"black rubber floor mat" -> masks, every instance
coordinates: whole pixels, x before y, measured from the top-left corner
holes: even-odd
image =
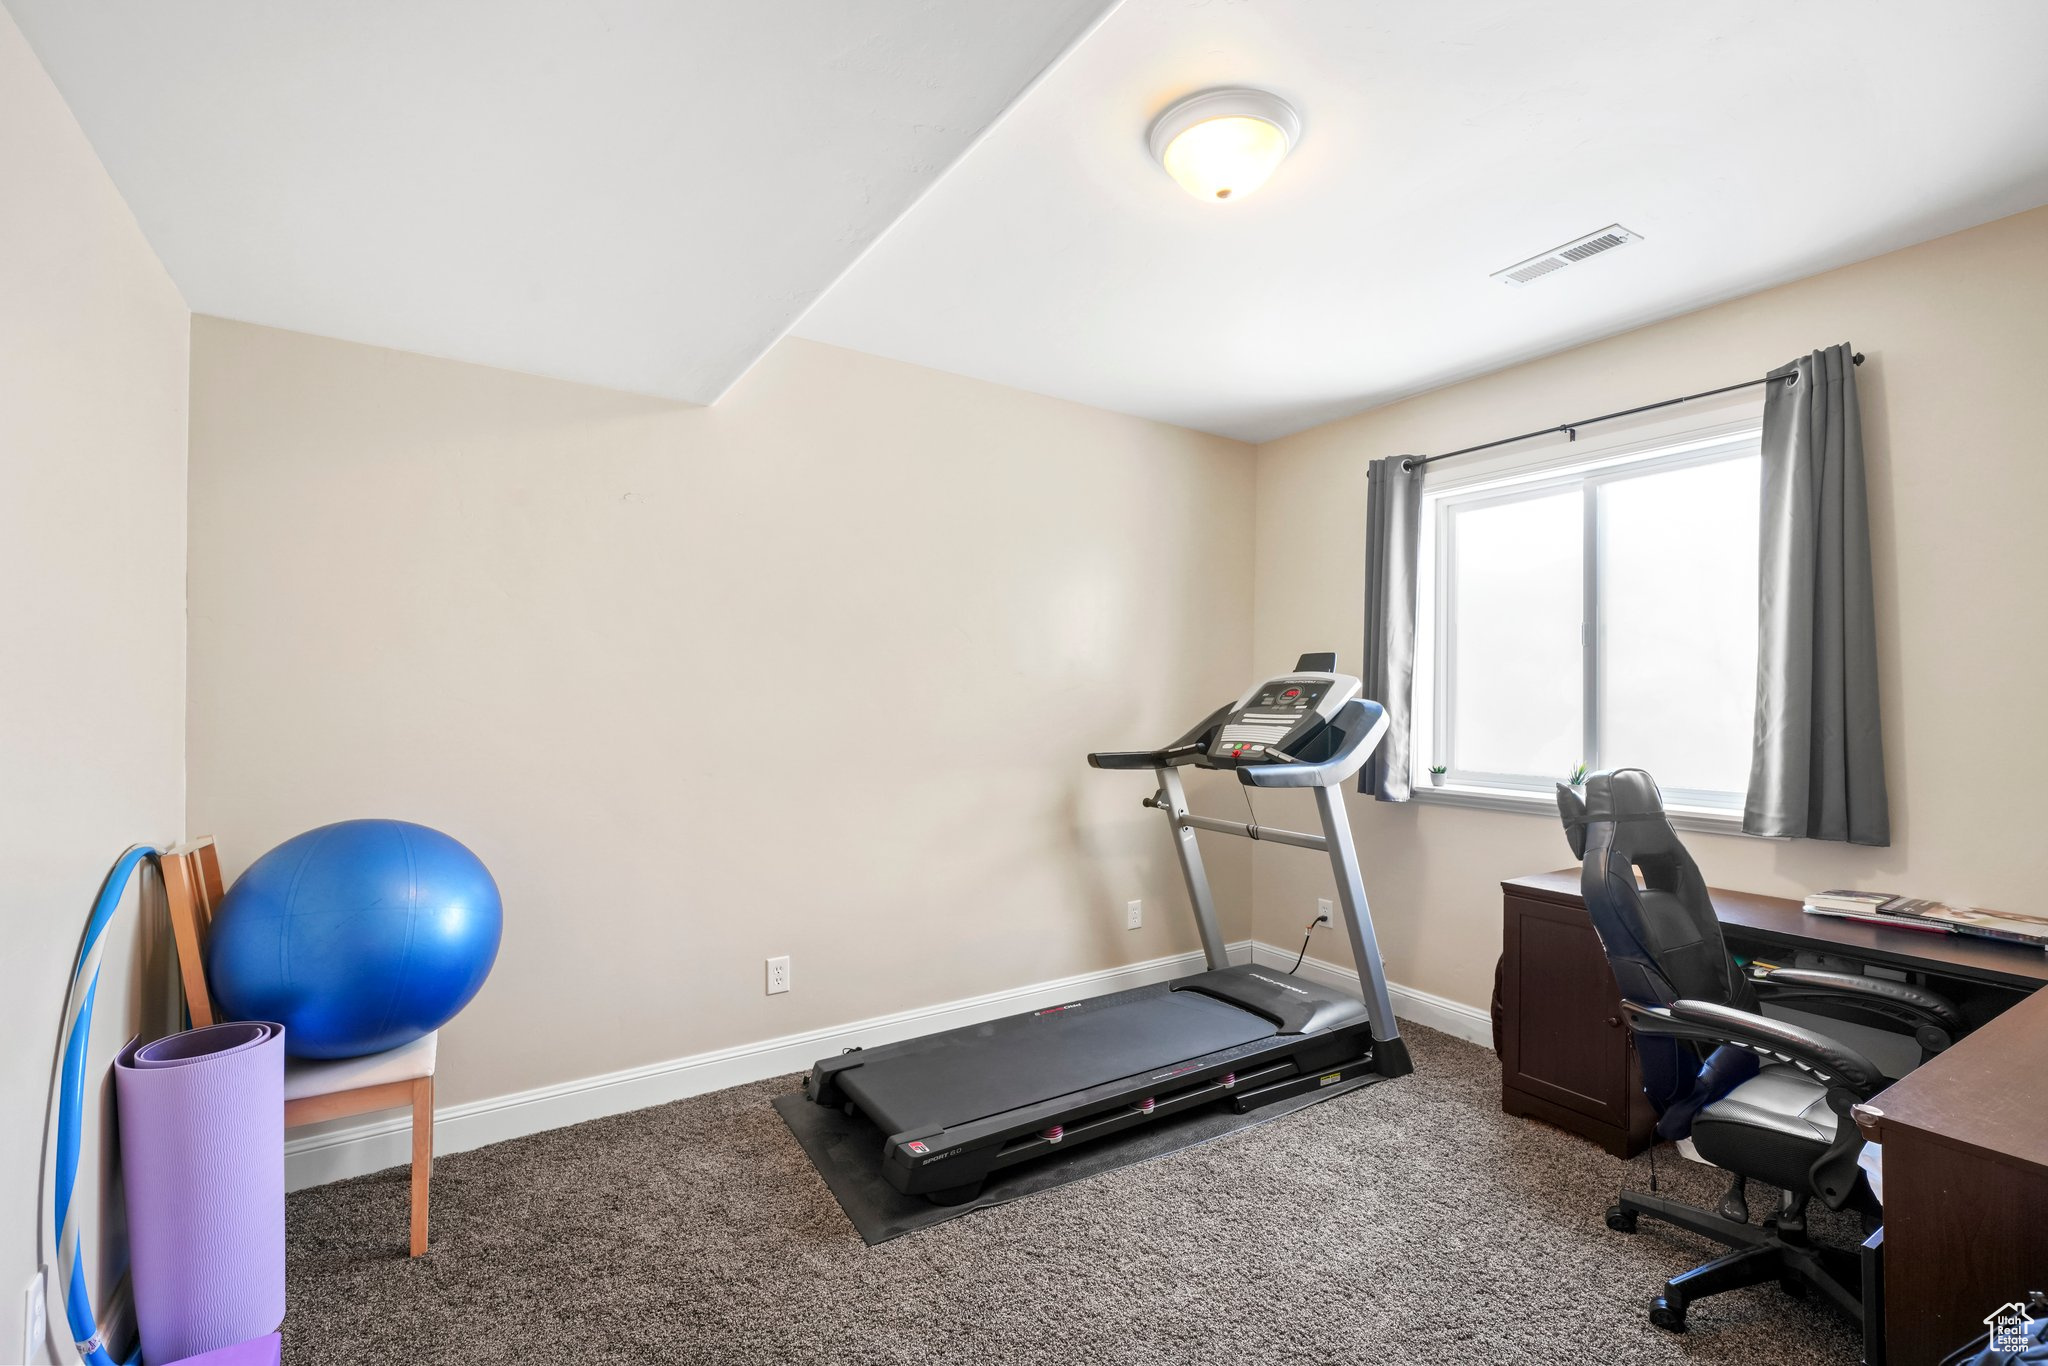
[[[1067,1155],[1027,1163],[992,1176],[978,1199],[955,1206],[937,1206],[921,1196],[906,1196],[889,1185],[881,1170],[882,1135],[863,1115],[848,1116],[839,1109],[810,1103],[800,1093],[777,1097],[772,1103],[812,1161],[866,1244],[873,1245],[980,1210],[1058,1187],[1085,1178],[1165,1156],[1354,1092],[1387,1078],[1369,1074],[1240,1114],[1219,1107],[1178,1115],[1114,1138],[1083,1146]]]

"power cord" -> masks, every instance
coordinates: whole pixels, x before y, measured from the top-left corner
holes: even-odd
[[[1305,959],[1306,950],[1311,940],[1314,928],[1318,925],[1329,921],[1329,915],[1319,914],[1310,924],[1305,932],[1303,944],[1295,964],[1288,971],[1288,975],[1294,975]]]
[[[1311,941],[1314,929],[1317,925],[1329,922],[1330,918],[1327,914],[1319,914],[1309,925],[1305,931],[1303,943],[1294,965],[1287,970],[1287,975],[1294,975],[1305,960],[1306,951]],[[1246,804],[1250,828],[1256,833],[1258,825],[1255,809],[1249,794],[1249,788],[1240,785],[1239,790]]]

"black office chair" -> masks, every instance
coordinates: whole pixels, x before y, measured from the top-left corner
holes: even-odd
[[[1810,1200],[1862,1214],[1866,1233],[1876,1226],[1880,1209],[1857,1162],[1863,1141],[1849,1112],[1889,1082],[1861,1053],[1829,1036],[1761,1015],[1759,999],[1793,1002],[1907,1028],[1926,1057],[1947,1047],[1965,1026],[1957,1007],[1930,991],[1890,980],[1795,969],[1739,968],[1726,949],[1705,881],[1667,820],[1654,779],[1639,768],[1590,774],[1581,794],[1559,784],[1558,802],[1573,852],[1582,859],[1582,895],[1620,990],[1660,1139],[1691,1139],[1698,1155],[1733,1175],[1718,1212],[1627,1190],[1606,1214],[1609,1227],[1631,1233],[1643,1213],[1713,1239],[1735,1250],[1670,1280],[1651,1304],[1650,1322],[1673,1331],[1684,1329],[1688,1305],[1703,1297],[1774,1280],[1795,1296],[1813,1287],[1856,1321],[1862,1319],[1860,1259],[1854,1252],[1809,1240],[1804,1217]],[[1745,1185],[1752,1178],[1783,1189],[1776,1213],[1750,1224]]]

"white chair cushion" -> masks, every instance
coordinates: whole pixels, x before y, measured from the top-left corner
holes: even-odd
[[[1828,1088],[1799,1068],[1781,1063],[1762,1066],[1758,1074],[1732,1089],[1727,1095],[1703,1109],[1695,1122],[1695,1139],[1702,1121],[1720,1121],[1773,1132],[1826,1147],[1835,1137],[1837,1120],[1827,1102]]]
[[[410,1043],[381,1053],[340,1060],[311,1060],[286,1058],[284,1093],[286,1101],[333,1094],[392,1082],[413,1080],[434,1075],[437,1050],[438,1030]]]
[[[1866,1142],[1858,1154],[1858,1165],[1865,1172],[1867,1183],[1881,1204],[1883,1200],[1883,1190],[1881,1146],[1874,1142]]]

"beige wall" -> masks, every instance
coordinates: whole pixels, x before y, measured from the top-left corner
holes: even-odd
[[[2048,757],[2048,712],[2041,701],[2048,647],[2041,596],[2048,569],[2048,209],[2042,209],[1369,412],[1261,447],[1258,458],[1256,653],[1261,660],[1334,639],[1348,670],[1361,658],[1365,465],[1382,454],[1443,450],[1753,375],[1816,347],[1850,339],[1870,358],[1860,372],[1871,494],[1882,691],[1895,842],[1885,850],[1700,834],[1685,837],[1711,883],[1784,895],[1840,884],[1871,886],[2035,910],[2045,874],[2039,774]],[[1571,863],[1555,817],[1356,801],[1353,820],[1393,979],[1473,1006],[1486,1004],[1500,938],[1500,879]],[[1294,944],[1326,880],[1310,862],[1267,848],[1256,851],[1258,934],[1270,942]],[[1316,954],[1347,962],[1339,937],[1321,933]]]
[[[194,326],[191,521],[190,827],[222,838],[228,876],[283,837],[328,820],[374,814],[424,821],[467,842],[495,872],[508,904],[504,949],[489,985],[444,1037],[440,1100],[455,1103],[1194,948],[1168,840],[1138,778],[1088,770],[1085,750],[1166,740],[1239,688],[1249,666],[1251,450],[1236,443],[802,341],[787,341],[716,408],[697,408],[201,317]],[[1218,892],[1249,932],[1249,850],[1217,859]],[[764,995],[763,959],[793,956],[793,991]],[[1124,929],[1124,901],[1143,896],[1146,927]]]
[[[0,939],[6,970],[0,1003],[0,1261],[0,1359],[12,1360],[21,1342],[22,1295],[39,1257],[38,1181],[55,1048],[72,961],[100,881],[127,844],[173,842],[182,834],[187,310],[71,116],[8,16],[0,10],[0,642]],[[136,899],[132,891],[104,963],[91,1076],[103,1079],[106,1061],[139,1020]],[[111,1246],[88,1220],[88,1239],[97,1253]],[[91,1200],[99,1178],[88,1167],[85,1198]]]

